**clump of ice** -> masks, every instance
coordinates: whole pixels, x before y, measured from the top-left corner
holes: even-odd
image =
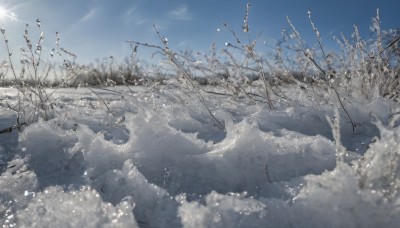
[[[377,124],[380,130],[380,139],[377,138],[375,143],[371,144],[363,159],[357,165],[358,170],[360,177],[359,183],[361,187],[383,197],[390,202],[395,202],[400,205],[400,127],[385,126],[378,122]]]
[[[16,226],[21,227],[138,227],[131,210],[135,207],[134,202],[129,200],[123,201],[115,206],[109,203],[105,203],[97,192],[86,187],[82,187],[80,190],[64,192],[61,187],[49,187],[42,192],[38,193],[25,209],[18,210],[15,215],[16,219]]]
[[[371,191],[359,187],[359,178],[354,169],[345,164],[339,164],[334,171],[324,173],[320,176],[307,176],[307,184],[293,200],[292,213],[292,221],[301,227],[310,225],[309,221],[313,221],[313,225],[317,226],[332,227],[375,227],[379,226],[386,227],[396,227],[400,220],[397,215],[399,211],[394,204],[386,201],[380,196]]]
[[[195,201],[190,203],[186,200],[185,193],[176,197],[177,201],[181,204],[178,211],[178,215],[180,218],[184,227],[247,227],[251,224],[252,227],[265,226],[267,221],[265,220],[267,212],[267,207],[264,203],[257,200],[246,197],[246,193],[237,194],[233,193],[229,193],[228,195],[219,194],[215,192],[212,192],[205,197],[205,205]]]

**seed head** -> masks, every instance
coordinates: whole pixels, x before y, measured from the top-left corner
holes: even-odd
[[[40,28],[41,26],[41,20],[40,19],[36,19],[37,26]]]
[[[164,45],[168,45],[168,38],[164,37],[163,36],[162,41]]]

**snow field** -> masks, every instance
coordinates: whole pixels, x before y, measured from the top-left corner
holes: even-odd
[[[336,148],[326,116],[332,118],[334,110],[331,100],[324,104],[308,100],[292,87],[291,97],[296,97],[298,102],[277,104],[277,110],[270,110],[264,103],[250,104],[224,95],[209,101],[215,116],[225,124],[226,132],[209,117],[196,99],[170,85],[160,89],[150,92],[144,87],[133,88],[135,93],[130,93],[122,88],[112,88],[123,93],[99,92],[114,114],[109,114],[99,98],[85,89],[65,89],[54,94],[58,114],[49,121],[39,120],[22,130],[0,135],[0,223],[7,227],[214,227],[393,227],[399,224],[400,200],[398,191],[400,171],[399,132],[395,119],[390,116],[396,112],[398,105],[382,99],[372,101],[352,100],[348,108],[357,124],[354,134],[345,116],[341,113],[341,131],[342,143],[348,150],[345,163],[336,163]],[[1,107],[0,125],[2,129],[15,123],[15,114]],[[12,103],[13,90],[6,90]]]

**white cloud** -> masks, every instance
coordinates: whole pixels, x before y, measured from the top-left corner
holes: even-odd
[[[169,13],[169,17],[170,15],[173,19],[180,20],[192,20],[193,18],[189,11],[189,7],[187,5],[183,4],[182,4],[170,12]]]
[[[96,15],[98,10],[94,8],[93,8],[83,16],[79,21],[81,22],[85,22],[91,19]]]

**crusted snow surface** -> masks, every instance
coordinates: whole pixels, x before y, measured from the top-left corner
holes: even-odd
[[[97,91],[97,96],[86,88],[57,90],[53,96],[56,113],[48,122],[40,118],[22,129],[0,134],[0,224],[4,227],[294,227],[396,227],[400,222],[400,166],[400,131],[397,121],[398,105],[382,99],[370,101],[352,99],[346,105],[356,124],[355,132],[341,110],[341,143],[347,150],[346,162],[337,162],[335,141],[326,118],[333,118],[335,103],[328,97],[325,102],[311,100],[300,90],[292,89],[292,97],[297,101],[281,100],[273,111],[264,103],[253,103],[230,96],[214,95],[206,98],[210,109],[218,120],[225,125],[224,129],[210,116],[205,108],[193,95],[172,85],[166,85],[160,88],[133,87],[129,90],[123,87]],[[16,114],[4,104],[0,106],[0,131],[16,123]],[[14,90],[8,89],[2,92],[10,105],[17,102]]]

